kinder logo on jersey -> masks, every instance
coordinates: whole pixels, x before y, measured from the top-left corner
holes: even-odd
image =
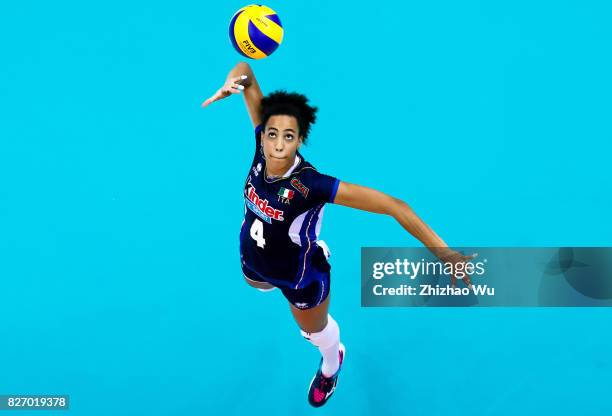
[[[308,188],[300,182],[297,178],[293,178],[290,182],[292,186],[306,198],[309,192],[309,188]]]
[[[276,209],[270,206],[267,199],[262,200],[256,192],[255,187],[249,184],[246,194],[246,201],[247,207],[262,219],[268,223],[272,223],[272,219],[280,221],[284,221],[283,215],[284,211]]]

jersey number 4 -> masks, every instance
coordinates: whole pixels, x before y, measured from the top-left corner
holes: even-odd
[[[263,234],[263,224],[259,219],[255,219],[250,229],[250,235],[257,243],[258,247],[263,248],[264,248],[265,244],[265,240]]]

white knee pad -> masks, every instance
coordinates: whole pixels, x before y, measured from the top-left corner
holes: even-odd
[[[322,331],[314,333],[309,333],[302,330],[300,331],[303,337],[316,346],[323,349],[328,348],[332,346],[339,341],[339,327],[336,321],[328,314],[328,322],[326,326]]]

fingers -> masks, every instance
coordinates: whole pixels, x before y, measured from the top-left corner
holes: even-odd
[[[466,273],[463,279],[463,280],[467,287],[471,289],[472,287],[472,283],[470,278],[468,274]],[[468,256],[467,255],[468,261],[473,259],[477,257],[480,254],[478,253],[473,253],[472,255]]]
[[[468,262],[475,258],[480,254],[478,253],[474,253],[470,255],[465,255],[458,253],[456,253],[460,256],[461,260],[461,261]]]
[[[239,84],[232,82],[229,86],[225,86],[218,91],[212,96],[206,100],[202,103],[202,107],[206,107],[212,103],[231,94],[238,94],[243,91],[245,87]]]
[[[232,83],[229,88],[231,93],[239,93],[244,90],[245,87],[242,85],[236,83]]]
[[[459,272],[461,272],[462,276],[458,278],[470,289],[472,289],[472,283],[469,275],[466,270],[465,265],[470,260],[477,256],[477,254],[473,255],[465,256],[460,260],[454,263],[454,268],[459,267],[456,265],[463,264],[461,270],[456,270],[451,276],[451,285],[456,288],[457,274]]]
[[[240,76],[233,77],[231,80],[232,83],[239,83],[239,82],[247,79],[248,78],[247,75],[238,75]]]
[[[214,95],[204,101],[201,106],[203,107],[203,108],[208,106],[209,105],[213,102],[219,99],[219,95],[217,94]]]
[[[244,90],[244,86],[241,85],[234,82],[225,85],[222,89],[222,93],[225,94],[238,94],[242,91]]]
[[[470,289],[472,288],[472,284],[468,274],[465,274],[464,275],[460,280],[462,280],[465,285]],[[457,278],[455,274],[454,274],[452,275],[451,276],[451,285],[454,289],[456,286]]]
[[[472,288],[472,284],[470,279],[468,275],[467,274],[463,277],[463,281],[466,286],[471,289]]]

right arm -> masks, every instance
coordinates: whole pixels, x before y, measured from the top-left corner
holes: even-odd
[[[204,108],[214,102],[227,97],[233,94],[239,94],[243,92],[245,103],[254,128],[261,123],[261,102],[263,95],[259,85],[249,64],[244,62],[240,62],[230,71],[223,86],[202,104]]]

